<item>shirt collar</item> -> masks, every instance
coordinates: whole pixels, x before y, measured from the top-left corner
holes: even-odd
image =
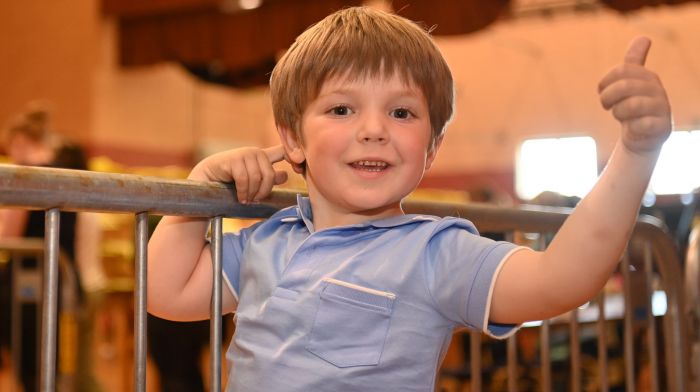
[[[363,228],[367,227],[382,228],[390,228],[423,221],[435,221],[439,219],[436,216],[412,214],[404,214],[376,220],[369,221],[343,227],[344,228]],[[298,193],[297,198],[296,217],[293,216],[285,218],[285,222],[302,220],[310,232],[314,232],[313,219],[313,215],[309,198]]]
[[[311,233],[315,231],[313,224],[313,215],[309,198],[304,196],[300,194],[297,194],[297,216],[303,220],[308,229]]]

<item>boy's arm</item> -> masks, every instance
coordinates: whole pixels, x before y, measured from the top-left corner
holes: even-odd
[[[608,163],[593,189],[580,202],[558,232],[547,249],[542,252],[525,250],[514,253],[505,263],[496,280],[491,306],[490,321],[500,323],[518,323],[549,318],[568,311],[592,298],[604,285],[615,268],[626,245],[637,218],[641,199],[646,189],[663,142],[669,136],[672,126],[670,109],[664,88],[656,75],[644,68],[644,63],[650,44],[647,38],[639,38],[633,41],[625,57],[625,62],[605,76],[599,86],[601,102],[605,109],[611,110],[614,116],[622,124],[622,132]]]
[[[160,221],[149,242],[148,279],[148,310],[154,315],[168,319],[184,321],[210,318],[209,304],[211,300],[212,286],[212,268],[210,247],[205,238],[208,227],[208,219],[167,216]],[[249,148],[236,149],[213,155],[205,159],[195,166],[188,178],[192,180],[204,181],[235,182],[237,197],[240,203],[245,204],[258,201],[268,196],[273,186],[286,182],[286,172],[273,170],[272,164],[285,158],[281,145],[267,149]],[[236,305],[234,297],[228,290],[224,290],[223,299],[223,313],[234,312]]]

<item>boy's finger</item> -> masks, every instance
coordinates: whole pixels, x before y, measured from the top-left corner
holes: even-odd
[[[646,37],[640,36],[631,41],[624,58],[624,62],[627,64],[644,65],[651,45],[651,40]]]
[[[275,172],[266,154],[262,153],[260,154],[256,154],[257,164],[261,175],[258,181],[258,186],[256,194],[253,196],[253,200],[257,202],[261,199],[267,197],[274,184],[275,176]]]
[[[248,202],[248,176],[244,161],[242,160],[237,164],[232,166],[232,177],[234,181],[235,185],[237,198],[240,203],[245,204]]]
[[[247,188],[246,197],[246,201],[253,201],[261,185],[263,174],[258,163],[257,158],[253,155],[248,155],[244,157],[244,161],[246,169]]]
[[[271,147],[270,147],[263,149],[263,151],[267,156],[270,162],[273,163],[279,162],[283,160],[285,156],[285,152],[283,147],[282,144]]]

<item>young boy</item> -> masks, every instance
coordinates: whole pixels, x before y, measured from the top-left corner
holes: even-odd
[[[622,123],[622,136],[596,186],[580,203],[543,253],[482,238],[468,220],[404,214],[400,205],[433,162],[453,107],[453,81],[447,65],[427,32],[401,17],[366,8],[349,8],[332,14],[299,36],[271,74],[271,95],[281,146],[266,149],[242,148],[214,155],[200,162],[188,177],[193,180],[235,182],[238,200],[244,204],[263,200],[286,176],[272,168],[272,163],[286,159],[307,181],[308,197],[237,235],[225,235],[223,245],[224,276],[229,290],[224,292],[224,312],[236,312],[236,333],[226,356],[231,362],[228,391],[433,391],[437,369],[455,328],[467,326],[501,338],[513,332],[522,321],[550,318],[584,303],[599,291],[615,267],[628,238],[660,148],[671,129],[670,109],[662,84],[643,64],[650,42],[643,38],[633,42],[622,64],[610,72],[599,84],[601,102]],[[179,320],[208,319],[212,282],[210,245],[205,241],[208,220],[165,216],[150,241],[149,284],[149,310],[156,315]]]

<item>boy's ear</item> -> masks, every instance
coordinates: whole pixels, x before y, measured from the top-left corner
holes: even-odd
[[[440,137],[436,139],[434,144],[432,148],[429,149],[426,158],[426,165],[425,170],[428,170],[431,166],[437,154],[439,148],[443,140],[443,136],[440,136]]]
[[[280,140],[284,148],[286,156],[296,171],[305,160],[305,156],[301,144],[297,138],[296,134],[288,128],[283,126],[278,126],[277,129]]]

